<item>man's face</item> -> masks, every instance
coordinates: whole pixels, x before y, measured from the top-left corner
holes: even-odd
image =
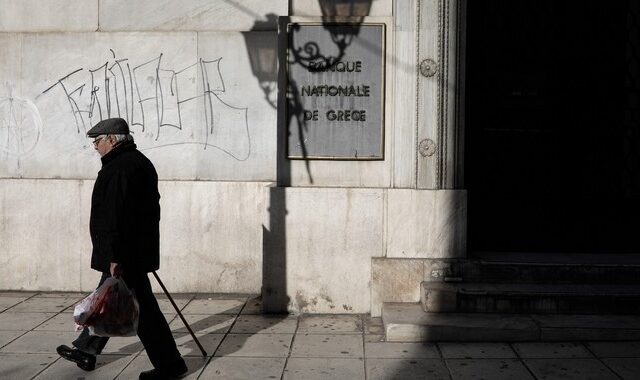
[[[94,147],[101,157],[108,153],[113,147],[112,137],[109,135],[100,135],[93,140],[93,143]]]

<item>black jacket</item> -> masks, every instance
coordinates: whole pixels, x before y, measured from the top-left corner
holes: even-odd
[[[157,173],[152,163],[137,149],[135,143],[122,143],[102,157],[102,168],[99,172],[93,189],[90,222],[90,230],[93,247],[91,265],[93,269],[108,273],[111,262],[121,263],[124,271],[135,271],[150,272],[159,269],[159,229],[160,211]]]

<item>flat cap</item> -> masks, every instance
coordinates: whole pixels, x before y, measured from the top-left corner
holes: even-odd
[[[129,134],[129,127],[127,123],[124,119],[120,118],[109,118],[111,119],[106,119],[99,122],[92,128],[87,132],[87,137],[92,138],[96,137],[100,135],[115,134]]]

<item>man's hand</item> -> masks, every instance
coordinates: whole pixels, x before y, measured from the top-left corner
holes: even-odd
[[[114,262],[110,263],[110,272],[112,276],[120,276],[122,271],[119,263],[112,263]]]

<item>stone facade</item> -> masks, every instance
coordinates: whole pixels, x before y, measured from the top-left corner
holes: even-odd
[[[322,161],[286,160],[282,145],[282,92],[252,66],[251,50],[280,51],[285,48],[278,39],[278,17],[289,16],[318,21],[322,14],[317,1],[249,0],[217,2],[199,0],[173,1],[34,1],[0,0],[0,163],[0,289],[86,291],[93,289],[100,275],[89,268],[88,216],[92,184],[101,162],[84,133],[100,119],[118,116],[127,118],[139,147],[154,163],[159,173],[162,211],[160,273],[171,292],[260,293],[267,282],[282,286],[289,311],[311,313],[366,313],[379,309],[379,302],[397,288],[381,289],[375,282],[392,274],[407,281],[424,278],[423,258],[462,258],[466,251],[466,193],[447,185],[446,173],[426,168],[433,162],[444,168],[447,157],[422,159],[418,145],[419,122],[430,123],[427,131],[435,133],[449,123],[448,118],[428,118],[439,83],[428,83],[427,102],[416,102],[420,83],[431,79],[420,77],[415,66],[421,55],[415,41],[426,27],[414,16],[422,1],[373,0],[368,19],[386,24],[385,119],[385,159],[380,161]],[[374,260],[397,257],[409,260],[380,276]],[[399,292],[419,291],[419,282],[396,284]],[[266,77],[284,79],[275,65],[267,69]],[[266,280],[265,273],[280,274]],[[426,1],[435,8],[441,2]]]

